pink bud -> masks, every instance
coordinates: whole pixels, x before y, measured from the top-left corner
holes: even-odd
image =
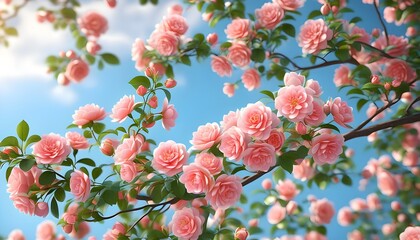
[[[217,44],[218,40],[218,35],[215,33],[211,33],[207,35],[206,39],[208,43],[212,46],[215,46],[213,45]]]
[[[49,212],[49,208],[47,203],[45,202],[38,202],[35,207],[35,215],[42,217],[43,217],[47,216]]]
[[[60,51],[59,53],[59,57],[64,58],[66,56],[64,51]]]
[[[73,225],[71,224],[67,224],[62,227],[64,232],[68,234],[72,232],[73,228]]]
[[[100,149],[102,153],[108,156],[112,156],[114,154],[114,150],[119,144],[119,142],[117,140],[108,138],[106,139],[104,139],[101,144]]]
[[[86,49],[88,53],[92,55],[96,55],[98,51],[102,50],[101,49],[101,46],[95,41],[89,41],[86,45]]]
[[[66,57],[72,59],[76,58],[77,55],[76,54],[73,50],[68,50],[66,53]]]
[[[324,4],[321,8],[320,10],[322,14],[323,16],[324,14],[324,16],[329,14],[331,10],[330,6],[328,4]]]
[[[374,142],[378,137],[377,132],[374,132],[370,134],[370,136],[369,134],[367,138],[368,142]]]
[[[398,214],[397,218],[399,222],[404,222],[406,219],[406,215],[402,213]]]
[[[384,85],[384,88],[389,91],[391,88],[391,84],[388,82],[387,81]]]
[[[235,91],[235,84],[229,83],[224,83],[223,92],[225,94],[229,97],[232,97],[234,95]]]
[[[333,176],[332,179],[332,180],[334,183],[338,183],[339,182],[339,178],[337,176]]]
[[[411,93],[412,92],[404,92],[401,96],[401,100],[402,102],[407,104],[411,102],[412,100],[413,102],[413,97]]]
[[[246,240],[248,236],[248,232],[246,228],[237,228],[235,232],[235,239],[242,240]]]
[[[116,6],[117,2],[116,0],[106,0],[106,2],[108,6],[108,7],[113,8]]]
[[[397,201],[392,201],[391,204],[391,209],[395,211],[397,211],[401,210],[401,204]]]
[[[13,146],[7,146],[9,147],[5,147],[3,150],[3,153],[8,155],[12,153],[17,154],[19,154],[19,149],[17,147]]]
[[[405,36],[406,35],[408,37],[412,37],[416,36],[417,32],[416,28],[412,26],[411,26],[407,28]]]
[[[297,209],[298,205],[297,202],[293,201],[289,201],[286,206],[286,210],[289,215],[293,215]]]
[[[369,169],[365,168],[366,169],[363,169],[361,174],[364,179],[370,179],[373,175],[371,171]]]
[[[378,75],[372,75],[371,78],[371,83],[374,84],[380,84],[380,80]]]
[[[259,223],[258,219],[251,219],[250,221],[249,219],[248,225],[251,227],[257,227]]]
[[[339,9],[337,6],[332,6],[331,11],[332,9],[333,14],[336,15],[338,13]]]
[[[151,62],[149,65],[149,69],[150,67],[153,75],[148,77],[161,77],[165,74],[166,70],[166,68],[160,63],[155,63]],[[146,75],[148,76],[147,73]]]
[[[272,183],[270,179],[267,178],[262,181],[262,185],[263,189],[268,190],[272,188]]]
[[[55,17],[53,13],[51,12],[47,12],[46,19],[48,22],[53,23],[55,21]]]
[[[39,10],[36,14],[37,21],[40,23],[42,23],[46,20],[47,12],[42,10]]]
[[[372,31],[372,36],[376,38],[378,38],[380,35],[380,29],[376,28],[375,27]]]
[[[136,92],[138,95],[143,96],[147,93],[148,90],[145,86],[141,85],[137,88]]]
[[[345,152],[345,156],[349,158],[354,156],[354,150],[350,148],[348,148]]]
[[[305,126],[303,122],[298,122],[295,127],[296,132],[301,135],[305,135],[307,131],[307,127]]]
[[[176,80],[172,79],[173,78],[168,78],[165,82],[165,87],[168,88],[172,88],[176,86],[177,84]]]
[[[155,108],[153,109],[157,108],[158,104],[158,99],[156,95],[155,95],[153,96],[149,99],[149,100],[147,104],[152,108]]]
[[[69,85],[70,81],[64,73],[61,73],[57,76],[57,80],[58,84],[63,85],[61,86],[65,86]]]
[[[208,22],[209,22],[213,15],[213,13],[211,12],[209,13],[203,13],[202,16],[203,21]]]

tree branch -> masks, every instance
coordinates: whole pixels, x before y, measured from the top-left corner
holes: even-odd
[[[30,1],[28,0],[24,0],[24,2],[22,4],[18,5],[15,6],[13,14],[12,14],[8,16],[3,19],[5,21],[9,20],[17,16],[17,15],[20,10],[21,9]]]
[[[387,43],[387,45],[389,45],[389,41],[388,32],[382,17],[379,11],[376,1],[373,1],[374,8],[382,27],[384,30],[385,35]]]
[[[400,100],[400,98],[397,98],[382,107],[378,109],[377,110],[371,117],[367,119],[363,122],[357,127],[352,131],[355,131],[359,130],[361,129],[369,123],[374,118],[382,112],[389,108]]]

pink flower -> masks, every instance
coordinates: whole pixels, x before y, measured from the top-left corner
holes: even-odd
[[[242,190],[241,178],[237,176],[231,175],[221,174],[217,179],[212,189],[208,192],[205,199],[209,202],[213,209],[224,209],[228,208],[232,206],[239,200]]]
[[[246,228],[240,228],[238,227],[235,231],[235,239],[240,240],[246,240],[249,234]]]
[[[399,37],[395,35],[389,35],[387,40],[386,36],[382,35],[376,41],[372,43],[372,46],[384,51],[390,55],[394,57],[396,57],[403,56],[408,54],[409,46],[408,39],[407,39],[403,37]],[[389,45],[388,43],[389,40]],[[393,47],[388,47],[391,46]]]
[[[378,109],[376,105],[372,103],[371,103],[368,108],[366,112],[367,117],[369,118],[373,116],[377,111]],[[372,119],[372,121],[376,121],[385,117],[385,112],[382,112],[378,114]]]
[[[35,207],[35,209],[34,213],[36,216],[45,217],[48,215],[49,211],[49,207],[47,203],[45,202],[38,202]]]
[[[394,59],[387,62],[385,70],[383,73],[383,75],[392,79],[393,80],[392,84],[394,87],[398,87],[402,82],[410,82],[416,79],[417,75],[416,76],[416,71],[408,65],[405,61],[397,59]]]
[[[282,221],[286,216],[286,208],[283,207],[277,202],[268,210],[267,215],[268,222],[271,224],[276,224]]]
[[[69,225],[73,225],[77,222],[78,214],[78,205],[76,204],[71,204],[67,209],[65,213],[63,214],[62,218],[65,223]]]
[[[95,41],[89,41],[86,45],[86,49],[88,53],[92,55],[96,55],[98,51],[102,50],[101,49],[101,45],[100,45]]]
[[[275,187],[279,194],[281,199],[288,201],[292,200],[300,191],[292,181],[288,179],[287,179],[283,181],[281,179]]]
[[[333,34],[332,30],[328,28],[323,19],[313,20],[311,19],[306,21],[302,27],[299,35],[297,39],[300,47],[302,47],[303,54],[318,54],[319,52],[327,47],[327,41],[331,39]]]
[[[384,224],[381,229],[383,234],[385,235],[389,235],[393,233],[396,229],[396,227],[395,223],[386,223],[388,224]]]
[[[226,76],[231,76],[232,74],[232,67],[226,57],[222,56],[216,56],[212,55],[211,57],[212,59],[211,63],[212,71],[216,73],[221,77]]]
[[[203,193],[207,193],[213,186],[215,182],[213,177],[209,171],[207,169],[200,165],[195,163],[193,163],[186,166],[183,166],[183,173],[179,179],[181,183],[183,183],[188,193],[198,194]]]
[[[275,151],[281,150],[280,149],[283,145],[285,141],[285,136],[283,132],[277,129],[272,129],[269,136],[265,141],[267,143],[271,145],[275,148]]]
[[[125,235],[126,231],[125,227],[122,223],[118,222],[116,222],[113,227],[112,230],[110,230],[103,235],[103,240],[117,240],[119,236],[121,236]]]
[[[162,112],[162,125],[164,129],[169,130],[171,128],[175,126],[175,121],[178,116],[178,114],[176,110],[175,109],[173,104],[168,104],[168,100],[169,99],[165,98],[163,103]]]
[[[367,199],[367,204],[369,209],[372,211],[378,210],[382,208],[380,199],[379,198],[377,194],[373,193],[372,193],[368,195],[366,201]]]
[[[223,92],[223,93],[229,97],[233,97],[235,92],[236,85],[231,83],[224,83]]]
[[[262,102],[257,102],[254,104],[249,104],[244,108],[241,109],[239,113],[237,125],[244,132],[259,140],[266,140],[270,135],[271,130],[273,122],[273,114],[270,108],[265,106]]]
[[[273,2],[277,3],[281,8],[285,10],[294,11],[300,8],[304,5],[305,0],[273,0]]]
[[[250,22],[248,19],[235,18],[230,24],[229,23],[225,31],[228,39],[243,39],[248,37],[251,35]]]
[[[70,180],[70,190],[71,192],[74,196],[76,201],[82,202],[86,201],[90,194],[90,189],[91,185],[89,177],[83,172],[79,170],[75,170],[71,175]]]
[[[312,139],[311,146],[309,152],[313,157],[314,161],[319,165],[327,164],[333,164],[337,160],[339,156],[343,151],[344,139],[342,135],[338,135],[332,134],[324,133]]]
[[[228,52],[227,58],[232,62],[232,64],[238,67],[243,67],[248,66],[251,60],[250,58],[251,56],[251,51],[248,46],[242,43],[233,43],[231,47],[229,47]]]
[[[397,194],[398,190],[398,184],[394,176],[390,173],[384,170],[382,171],[380,171],[377,175],[377,181],[378,187],[382,194],[386,195],[387,196],[394,196]]]
[[[41,140],[32,146],[33,150],[33,154],[38,164],[61,164],[71,152],[71,147],[65,138],[57,134],[52,133],[42,136]]]
[[[415,151],[407,151],[407,152],[403,159],[403,165],[410,167],[415,167],[417,165],[419,158],[419,156],[417,152]]]
[[[350,205],[351,209],[353,209],[355,211],[364,211],[368,209],[368,207],[367,203],[364,199],[358,198],[356,198],[350,201]]]
[[[185,18],[183,16],[176,14],[172,14],[174,15],[165,16],[162,22],[162,27],[164,31],[168,31],[173,33],[177,36],[180,36],[185,34],[188,29],[188,25]]]
[[[116,165],[120,165],[124,163],[129,162],[134,160],[137,154],[141,153],[141,147],[144,141],[143,137],[140,135],[134,135],[129,138],[125,138],[122,143],[116,148],[114,157]]]
[[[335,70],[334,79],[333,78],[334,84],[338,87],[339,87],[347,85],[355,85],[355,81],[350,76],[350,70],[347,66],[342,64],[340,67]]]
[[[364,236],[361,232],[357,230],[353,230],[353,231],[347,234],[347,240],[365,240]]]
[[[305,84],[305,88],[311,89],[314,93],[313,96],[317,98],[319,98],[323,92],[321,86],[320,86],[318,81],[312,79],[308,79]]]
[[[84,125],[94,121],[98,121],[103,120],[106,116],[105,110],[97,105],[93,104],[88,104],[86,105],[81,107],[77,110],[75,112],[72,116],[73,120],[73,124],[74,124],[80,127],[84,126]]]
[[[241,78],[243,83],[245,87],[248,91],[251,91],[255,89],[260,87],[261,81],[260,76],[257,70],[253,68],[250,68],[244,72]]]
[[[121,179],[129,183],[133,181],[133,180],[137,175],[137,168],[135,163],[130,161],[128,161],[121,164],[120,173]]]
[[[173,234],[181,240],[196,240],[201,234],[203,229],[202,229],[204,221],[205,221],[203,216],[201,216],[198,210],[194,208],[184,208],[175,212],[169,225],[171,229]]]
[[[239,114],[239,110],[235,111],[236,112],[231,111],[227,114],[223,116],[223,120],[220,122],[221,128],[225,131],[231,127],[233,126],[237,126],[237,119]]]
[[[108,23],[105,17],[104,18],[101,14],[94,12],[88,12],[78,19],[77,21],[81,30],[85,35],[90,36],[98,37],[102,34],[106,32],[108,28]]]
[[[326,117],[324,110],[324,105],[322,101],[317,99],[314,99],[313,104],[313,110],[311,114],[304,118],[304,121],[307,125],[312,126],[317,126],[321,125],[324,121]]]
[[[7,192],[8,192],[12,195],[27,194],[32,184],[34,184],[34,180],[33,177],[28,176],[28,173],[24,171],[17,167],[14,167],[11,172],[8,179],[8,183],[7,185],[8,187]]]
[[[178,36],[171,32],[164,32],[158,31],[153,33],[148,41],[151,47],[157,50],[158,53],[164,56],[170,56],[175,55],[178,51],[179,40]]]
[[[35,205],[34,201],[29,198],[25,195],[11,195],[10,198],[13,202],[15,208],[19,210],[21,212],[30,215],[34,215],[35,211]]]
[[[8,236],[7,240],[25,240],[25,237],[23,233],[20,229],[16,229],[12,231],[11,231]]]
[[[221,130],[218,124],[216,123],[208,123],[205,125],[199,126],[197,131],[193,133],[193,137],[191,141],[189,142],[193,145],[193,149],[198,150],[203,150],[211,148],[212,146],[220,141],[221,135]]]
[[[80,222],[77,232],[75,228],[73,228],[73,230],[69,235],[74,238],[77,239],[82,239],[90,232],[90,228],[88,223],[84,221],[82,222]]]
[[[178,144],[171,140],[160,143],[153,153],[152,167],[160,173],[166,174],[168,176],[173,176],[178,173],[182,171],[182,166],[187,162],[189,155],[186,150],[186,146],[182,144]]]
[[[353,121],[353,117],[352,108],[347,105],[347,103],[342,101],[340,97],[336,97],[331,103],[331,101],[329,102],[330,110],[335,122],[344,127],[347,127],[347,124],[352,122]]]
[[[102,153],[108,156],[112,156],[114,153],[114,149],[116,149],[119,145],[119,141],[115,139],[106,138],[101,142],[100,149]]]
[[[356,217],[353,213],[351,209],[348,207],[342,207],[338,212],[337,218],[338,222],[341,226],[348,226],[352,224]]]
[[[299,74],[295,72],[289,72],[284,75],[284,84],[287,86],[292,86],[290,85],[298,86],[302,86],[305,81],[305,76]]]
[[[319,233],[316,231],[313,230],[309,232],[305,235],[304,240],[327,240],[326,236],[322,235],[324,234]]]
[[[137,70],[142,71],[149,65],[150,61],[150,59],[146,57],[143,57],[144,54],[147,50],[145,46],[144,41],[138,38],[137,38],[133,44],[132,47],[131,52],[132,60],[136,62],[135,66]]]
[[[206,39],[208,43],[212,46],[214,46],[218,41],[218,37],[217,33],[211,33],[207,35]]]
[[[175,4],[171,6],[167,9],[168,14],[171,15],[173,14],[182,15],[183,11],[183,7],[182,6],[178,4]]]
[[[197,154],[194,161],[199,165],[203,167],[209,171],[211,173],[209,174],[215,175],[219,174],[222,170],[223,168],[223,164],[222,159],[217,157],[213,154],[211,153],[203,152],[198,154]]]
[[[316,224],[326,224],[330,223],[331,220],[335,213],[335,211],[333,205],[327,199],[323,198],[324,199],[316,200],[317,201],[311,203],[310,208],[311,215],[310,217],[311,221],[315,223]]]
[[[232,126],[222,134],[221,139],[221,143],[219,147],[219,150],[223,153],[225,157],[229,158],[231,160],[239,160],[243,157],[243,153],[247,147],[250,140],[250,137],[246,134],[241,131],[238,127]]]
[[[293,165],[293,176],[297,179],[304,181],[311,179],[315,174],[316,171],[315,164],[312,166],[311,167],[309,159],[305,159],[298,165]]]
[[[282,88],[278,91],[278,95],[275,100],[275,107],[278,111],[278,115],[283,116],[293,122],[299,122],[312,113],[313,109],[313,98],[309,90],[301,86],[290,85]]]
[[[246,150],[245,150],[243,158],[243,162],[246,167],[249,171],[267,171],[276,164],[275,150],[273,146],[267,143],[261,142],[255,142],[257,143],[250,144]]]
[[[114,105],[112,109],[112,114],[109,116],[112,118],[112,122],[119,122],[119,123],[123,122],[134,109],[135,105],[135,102],[134,95],[130,95],[130,96],[125,95],[124,97],[119,100],[119,102]]]
[[[89,74],[89,66],[86,62],[81,59],[74,59],[70,61],[66,68],[65,75],[66,77],[72,81],[76,82],[80,82],[82,80]]]
[[[255,9],[255,14],[257,21],[261,26],[271,30],[275,28],[280,22],[283,18],[284,16],[284,12],[282,8],[277,4],[273,3],[266,3],[259,9]]]
[[[400,240],[417,240],[420,235],[420,226],[408,226],[399,236]]]
[[[77,132],[67,132],[65,136],[69,142],[70,146],[74,149],[78,149],[78,150],[82,149],[86,149],[89,148],[90,145],[86,138],[84,136]]]
[[[107,6],[111,8],[114,8],[116,6],[117,2],[117,0],[106,0]]]
[[[270,190],[272,187],[272,183],[270,179],[267,178],[263,180],[261,184],[263,188],[263,189],[268,190]]]
[[[37,240],[54,240],[56,234],[55,223],[49,220],[48,220],[41,223],[37,226],[36,237]]]

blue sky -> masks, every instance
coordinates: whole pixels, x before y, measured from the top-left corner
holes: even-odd
[[[110,9],[105,6],[104,1],[95,1],[85,5],[77,12],[82,13],[93,9],[107,16],[110,24],[107,34],[101,38],[99,42],[105,50],[117,54],[122,64],[118,66],[107,66],[102,72],[92,68],[89,77],[79,84],[72,84],[68,87],[58,86],[51,75],[46,74],[45,57],[50,54],[56,54],[60,51],[74,48],[68,32],[54,32],[49,24],[38,24],[35,19],[36,4],[31,2],[21,13],[15,23],[20,31],[20,37],[11,41],[11,46],[7,49],[0,47],[0,127],[0,138],[14,134],[17,123],[24,119],[29,123],[32,133],[41,135],[53,132],[64,135],[66,131],[65,127],[72,122],[71,116],[78,107],[90,103],[95,103],[105,108],[107,112],[111,112],[112,107],[124,94],[135,94],[134,89],[126,83],[133,77],[140,74],[135,68],[130,55],[131,45],[135,38],[147,38],[173,1],[161,1],[160,7],[140,6],[137,1],[120,0],[116,9]],[[234,82],[240,78],[241,71],[235,71],[232,78],[221,78],[211,71],[210,62],[206,60],[189,67],[176,65],[174,69],[178,86],[172,90],[172,101],[179,113],[176,126],[168,132],[157,125],[151,132],[152,138],[159,142],[171,139],[189,146],[189,140],[197,127],[208,122],[219,122],[227,112],[243,107],[248,103],[257,101],[263,96],[256,91],[250,93],[241,85],[233,98],[226,97],[222,92],[223,82]],[[20,228],[29,240],[34,236],[37,224],[45,220],[43,218],[27,216],[16,211],[8,197],[5,178],[0,177],[0,204],[2,211],[0,218],[0,235],[5,236],[13,229]],[[337,185],[325,191],[316,190],[312,194],[320,198],[327,197],[333,200],[337,210],[344,205],[348,205],[348,201],[356,197],[363,197],[368,193],[356,191],[342,185]],[[201,22],[201,15],[192,7],[185,15],[191,25],[186,36],[192,36],[200,30],[205,34],[217,31],[221,37],[227,22],[223,21],[217,29],[211,29]],[[323,100],[338,96],[332,80],[334,67],[311,72],[311,78],[320,81],[324,89]],[[361,152],[360,146],[366,146],[366,140],[352,140],[348,145],[356,150],[355,161],[360,164],[359,169],[368,160],[367,156],[375,156]],[[299,55],[301,51],[294,39],[279,48],[281,52],[294,56]],[[111,220],[101,224],[92,225],[92,234],[99,238],[115,222]],[[366,17],[373,12],[372,6],[360,4],[358,0],[349,5],[357,9],[356,13]],[[342,236],[349,230],[338,226],[334,217],[329,236],[332,240]],[[308,0],[304,9],[303,17],[310,11],[320,7],[316,0]],[[264,89],[277,90],[278,81],[274,80],[268,81],[264,80],[260,90]],[[369,33],[373,24],[379,26],[376,18],[363,21]],[[247,1],[252,3],[248,9],[259,7],[266,1]],[[355,119],[355,125],[363,120],[365,114],[363,110]],[[258,182],[247,187],[252,189],[261,187]],[[295,26],[298,30],[303,20],[299,20]],[[108,117],[104,123],[111,123]],[[0,173],[4,177],[5,168]],[[404,33],[400,30],[396,30],[400,34]],[[46,219],[54,219],[50,215]]]

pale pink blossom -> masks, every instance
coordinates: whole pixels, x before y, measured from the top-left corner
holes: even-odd
[[[133,180],[137,175],[137,167],[135,163],[131,161],[128,161],[121,164],[120,173],[121,179],[129,183],[133,181]]]
[[[313,156],[314,161],[319,165],[327,164],[333,164],[337,160],[339,156],[343,151],[344,139],[342,135],[338,134],[339,135],[331,134],[324,133],[312,139],[311,143],[311,147],[308,153]]]
[[[340,97],[338,97],[333,100],[329,101],[330,111],[333,117],[335,122],[344,127],[348,127],[348,124],[352,122],[353,120],[353,111],[352,107],[349,107],[346,102],[342,101]]]
[[[396,201],[392,201],[390,205],[392,210],[395,211],[400,211],[402,207],[400,202]]]
[[[355,198],[350,201],[350,205],[351,209],[353,209],[355,211],[364,211],[368,209],[368,206],[366,200],[359,198]]]
[[[27,196],[25,195],[11,195],[10,198],[11,199],[13,203],[15,208],[19,210],[21,212],[30,215],[34,215],[35,211],[35,205],[34,201]]]
[[[73,120],[73,124],[77,125],[77,126],[81,127],[91,122],[103,120],[106,116],[106,113],[104,109],[95,104],[87,104],[87,105],[79,107],[72,116]]]
[[[281,130],[273,128],[270,133],[269,137],[265,140],[265,142],[273,146],[276,151],[280,150],[280,149],[283,145],[285,141],[285,137],[286,138],[284,134]]]
[[[335,70],[333,81],[336,86],[339,87],[347,85],[355,85],[355,83],[354,79],[352,79],[350,75],[351,73],[349,67],[345,65],[340,65],[340,67]]]
[[[79,209],[77,208],[80,207],[76,204],[71,204],[64,213],[62,217],[63,220],[66,224],[70,225],[74,225],[77,221]]]
[[[65,136],[66,138],[69,142],[70,146],[74,149],[78,149],[78,150],[82,149],[86,149],[89,148],[90,145],[86,138],[84,136],[77,132],[67,132]]]
[[[7,240],[25,240],[25,237],[23,233],[20,229],[16,229],[12,231],[11,231],[8,236]]]
[[[132,60],[136,62],[135,66],[137,70],[142,71],[149,65],[150,61],[150,59],[146,57],[143,57],[144,54],[147,50],[145,46],[144,41],[138,38],[136,38],[134,44],[133,42],[131,52]]]
[[[72,81],[77,82],[79,82],[85,78],[89,73],[89,66],[86,62],[81,59],[72,59],[68,64],[66,68],[65,75],[66,77]]]
[[[243,67],[248,66],[251,60],[251,51],[249,47],[242,43],[233,43],[231,47],[229,47],[228,52],[227,58],[231,61],[234,66],[241,67]]]
[[[312,178],[315,174],[316,171],[315,164],[312,166],[311,167],[309,159],[304,159],[301,163],[297,165],[293,165],[293,176],[297,179],[301,180],[302,181],[306,181],[312,179]]]
[[[246,228],[240,228],[238,227],[235,231],[235,239],[240,240],[246,240],[249,234]]]
[[[303,7],[305,0],[273,0],[273,2],[279,5],[282,9],[290,11],[295,11],[299,8]]]
[[[50,133],[50,134],[42,136],[41,140],[32,146],[33,150],[33,154],[38,164],[61,164],[71,152],[71,147],[65,138],[59,135],[54,133]]]
[[[378,108],[375,104],[371,103],[370,102],[368,109],[366,110],[366,114],[368,118],[372,117],[376,113],[378,109]],[[385,117],[385,113],[383,110],[382,112],[378,114],[373,118],[372,119],[372,121],[376,121]]]
[[[213,72],[217,73],[220,77],[227,76],[229,76],[228,77],[232,75],[232,67],[228,60],[225,56],[216,56],[212,55],[211,58],[211,67]]]
[[[369,44],[371,39],[371,36],[366,31],[366,30],[357,26],[353,26],[351,29],[350,35],[353,37],[356,36],[358,36],[357,41],[363,42]]]
[[[288,201],[292,200],[296,196],[298,195],[300,191],[296,186],[293,181],[287,179],[283,181],[281,180],[280,179],[275,187],[278,192],[281,199]]]
[[[271,224],[276,224],[282,221],[286,216],[286,208],[283,207],[277,202],[268,210],[267,215],[268,222]]]
[[[95,41],[89,41],[86,45],[86,49],[88,53],[92,55],[96,55],[98,51],[102,50],[101,49],[101,45],[100,45]]]
[[[90,189],[91,185],[89,177],[83,172],[79,170],[75,170],[71,175],[70,180],[70,189],[71,193],[75,196],[74,200],[82,202],[86,201],[90,194]]]
[[[41,217],[45,217],[47,216],[49,212],[49,208],[48,203],[44,202],[38,202],[35,207],[34,215],[35,214],[37,216]]]
[[[310,220],[316,224],[326,224],[330,223],[331,220],[335,213],[335,211],[333,205],[327,199],[323,198],[324,199],[317,200],[311,203],[310,208],[311,217],[310,215]]]
[[[309,232],[305,235],[304,240],[327,240],[327,237],[320,233],[316,231],[313,230]]]
[[[321,87],[318,81],[312,79],[308,79],[305,84],[305,88],[309,88],[310,89],[314,92],[313,96],[317,98],[319,98],[323,92]]]
[[[399,236],[400,240],[418,240],[420,235],[420,226],[408,226]]]
[[[216,175],[222,171],[223,167],[223,163],[222,159],[218,157],[211,153],[203,152],[198,154],[197,154],[194,161],[199,165],[200,165],[208,170],[212,175]]]
[[[388,37],[388,41],[386,36],[382,35],[376,41],[372,43],[372,46],[384,51],[388,54],[394,57],[396,57],[403,56],[408,54],[409,46],[408,39],[401,36],[399,37],[395,35],[389,35]],[[391,46],[393,47],[388,47]]]
[[[353,212],[349,207],[342,207],[338,212],[337,217],[338,223],[342,226],[348,226],[352,224],[356,217]]]
[[[241,129],[235,126],[231,126],[228,130],[225,130],[221,137],[221,143],[219,147],[219,150],[223,153],[225,157],[229,158],[231,160],[237,160],[237,161],[241,159],[243,155],[243,153],[247,147],[249,142],[250,142],[250,138],[248,135],[241,131]]]
[[[116,166],[117,165],[132,161],[135,159],[136,155],[140,153],[141,151],[141,147],[144,141],[143,137],[140,135],[133,135],[129,137],[131,138],[125,138],[121,144],[116,148],[114,158]]]
[[[297,124],[296,122],[295,128],[296,132],[301,135],[305,135],[307,133],[307,129],[306,125],[302,122],[298,122]]]
[[[366,199],[367,201],[368,208],[372,211],[374,211],[378,210],[382,208],[381,202],[377,194],[376,193],[372,193],[368,195]]]
[[[244,72],[241,78],[243,83],[245,87],[248,91],[251,91],[260,87],[261,83],[261,79],[259,74],[257,70],[253,68],[251,68],[249,69],[244,71]]]
[[[381,228],[382,232],[385,236],[392,234],[396,229],[396,225],[393,223],[387,223],[381,226],[383,227]]]
[[[387,196],[394,196],[397,194],[398,190],[398,184],[394,176],[390,173],[384,170],[382,171],[380,171],[377,175],[377,183],[378,187],[382,194],[386,195]]]
[[[112,118],[112,122],[116,122],[120,123],[123,122],[134,109],[135,105],[135,100],[134,95],[132,95],[128,96],[126,95],[120,99],[113,107],[112,110],[112,114],[109,116]]]
[[[395,59],[394,59],[387,62],[385,70],[383,73],[383,75],[392,79],[392,86],[397,87],[403,82],[407,82],[407,83],[411,82],[416,79],[417,75],[415,70],[403,60]]]
[[[287,213],[290,215],[291,215],[295,214],[297,209],[298,209],[298,205],[297,202],[293,201],[289,201],[286,206]]]
[[[175,126],[175,120],[177,119],[178,115],[178,114],[173,104],[169,104],[167,98],[165,98],[163,103],[162,110],[162,125],[164,129],[169,130],[173,127]]]
[[[223,119],[220,123],[221,128],[225,131],[231,127],[233,126],[237,126],[237,119],[239,114],[239,110],[235,111],[229,111],[229,113],[224,115],[223,118]]]
[[[119,236],[122,236],[126,234],[126,230],[125,226],[121,223],[120,222],[116,222],[113,227],[112,230],[107,231],[103,236],[103,240],[117,240]]]
[[[108,156],[112,156],[113,155],[115,150],[119,145],[119,141],[115,139],[105,138],[107,139],[102,140],[100,147],[101,152],[106,155]]]
[[[100,14],[96,12],[88,12],[79,18],[77,21],[81,30],[84,34],[88,36],[99,37],[100,35],[105,33],[108,29],[108,23],[105,17]]]
[[[169,225],[172,232],[178,239],[183,240],[190,240],[198,239],[202,232],[202,228],[204,221],[204,217],[200,214],[198,210],[194,208],[184,208],[175,212]]]
[[[117,1],[118,0],[106,0],[107,6],[111,8],[112,8],[116,7]]]
[[[414,151],[407,151],[406,155],[404,156],[403,161],[402,160],[403,165],[410,167],[415,167],[418,163],[419,157],[418,152]]]
[[[82,222],[80,222],[79,226],[78,224],[78,228],[77,232],[75,228],[73,228],[73,230],[69,235],[74,238],[77,239],[83,239],[90,231],[90,227],[88,223],[84,221]]]
[[[237,176],[231,175],[221,174],[216,180],[214,187],[208,192],[205,199],[209,202],[213,209],[225,209],[230,207],[234,205],[239,200],[242,190],[241,178]]]
[[[273,116],[270,108],[265,106],[262,102],[258,102],[254,104],[249,104],[244,108],[241,109],[239,113],[237,125],[244,132],[259,140],[266,140],[270,135],[271,129],[273,122]]]
[[[182,15],[183,11],[183,7],[179,4],[175,4],[173,5],[169,7],[168,7],[167,11],[169,15],[175,14],[180,15]]]
[[[49,220],[48,220],[41,223],[37,226],[36,235],[36,239],[39,240],[54,240],[55,238],[56,232],[55,223]]]
[[[284,84],[287,86],[292,86],[290,85],[298,86],[302,86],[305,81],[305,76],[299,74],[295,72],[289,72],[284,75]]]
[[[161,24],[164,31],[168,31],[173,33],[178,36],[184,35],[188,29],[188,25],[186,20],[183,16],[176,14],[171,14],[173,15],[165,16],[163,19],[162,24]]]
[[[202,12],[202,20],[206,22],[209,22],[213,16],[214,14],[213,12],[209,12],[209,13],[204,12],[203,14]]]
[[[318,54],[319,52],[327,47],[327,41],[331,39],[333,34],[332,30],[328,28],[323,19],[319,19],[315,20],[309,19],[311,20],[307,20],[301,28],[298,38],[297,38],[299,45],[302,49],[303,54]]]
[[[27,194],[32,184],[34,184],[34,180],[32,176],[32,179],[28,174],[28,172],[24,172],[24,171],[17,167],[14,167],[11,172],[8,179],[7,185],[8,187],[7,192],[8,192],[12,195],[14,195]]]
[[[219,142],[222,134],[221,130],[218,124],[213,122],[214,123],[208,123],[204,125],[199,126],[197,131],[193,133],[193,137],[191,141],[190,142],[195,150],[203,150],[211,148],[211,147]]]
[[[358,230],[353,230],[353,231],[347,234],[347,240],[365,240],[363,233],[362,233]]]
[[[148,42],[152,48],[156,49],[158,53],[164,56],[171,56],[177,53],[178,51],[179,39],[177,35],[171,32],[155,31],[151,36]]]
[[[321,125],[324,121],[326,117],[326,115],[324,109],[324,105],[322,101],[318,99],[315,98],[312,104],[313,104],[313,109],[312,113],[305,117],[304,120],[305,123],[310,126],[317,126]]]
[[[408,37],[415,37],[417,35],[417,31],[415,27],[411,26],[409,26],[406,31],[405,35]]]
[[[218,40],[218,36],[217,33],[211,33],[207,35],[206,39],[208,43],[212,46],[215,46],[213,45],[217,44]]]
[[[178,173],[182,171],[183,165],[187,162],[189,155],[186,149],[185,145],[177,143],[171,140],[160,143],[153,153],[152,167],[160,173],[166,174],[168,176],[173,176]]]
[[[223,92],[223,93],[229,97],[233,97],[235,92],[236,86],[235,84],[231,83],[224,83]]]
[[[313,109],[313,98],[310,92],[310,90],[306,89],[302,86],[297,86],[292,85],[281,88],[278,92],[278,95],[275,100],[275,107],[278,111],[278,115],[283,116],[293,122],[299,122],[312,113]]]
[[[276,164],[275,151],[274,147],[267,143],[261,142],[257,142],[248,145],[247,149],[245,150],[243,158],[243,162],[246,167],[249,171],[267,171]]]
[[[384,8],[383,13],[384,18],[386,22],[390,23],[394,23],[398,26],[402,25],[405,21],[403,20],[405,20],[401,15],[401,17],[398,21],[396,15],[397,9],[394,7],[388,6]]]
[[[256,9],[255,11],[255,15],[257,20],[257,23],[261,26],[271,30],[275,28],[280,22],[283,19],[284,15],[284,11],[278,4],[272,3],[265,3],[260,9]]]
[[[229,24],[225,30],[228,39],[242,39],[250,37],[251,33],[250,24],[250,20],[246,19],[236,18]]]
[[[263,180],[261,184],[263,188],[263,189],[268,190],[272,188],[272,183],[270,179],[267,178]]]
[[[183,173],[179,179],[181,183],[183,183],[188,193],[199,194],[203,193],[207,193],[213,186],[215,182],[213,177],[211,173],[207,169],[200,165],[195,163],[193,163],[183,167]]]

